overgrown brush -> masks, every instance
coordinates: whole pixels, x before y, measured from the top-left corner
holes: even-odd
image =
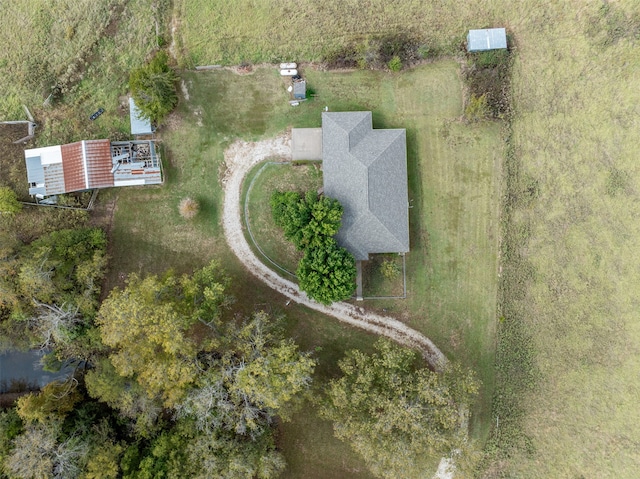
[[[509,112],[510,104],[510,83],[512,59],[509,50],[492,50],[468,54],[466,63],[463,67],[463,75],[469,91],[469,100],[467,100],[467,116],[470,121],[475,121],[484,117],[502,118]]]

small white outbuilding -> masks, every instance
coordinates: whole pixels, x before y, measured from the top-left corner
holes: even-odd
[[[467,52],[475,52],[499,49],[506,49],[507,45],[506,28],[493,28],[491,29],[469,30],[467,38]]]

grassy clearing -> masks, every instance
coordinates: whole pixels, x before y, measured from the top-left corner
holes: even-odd
[[[403,261],[402,257],[396,254],[378,254],[370,256],[370,260],[365,263],[363,267],[363,297],[388,297],[390,296],[401,297],[404,293],[404,288]]]
[[[434,340],[452,359],[461,361],[478,370],[484,386],[472,424],[474,437],[486,437],[489,423],[494,369],[493,356],[497,290],[501,163],[504,152],[504,138],[501,125],[496,123],[464,124],[458,120],[462,114],[462,95],[458,64],[454,62],[441,62],[397,76],[359,73],[329,75],[330,80],[322,91],[318,90],[320,101],[324,103],[326,96],[339,98],[351,109],[373,109],[375,127],[403,127],[407,129],[411,236],[411,251],[407,257],[408,300],[402,301],[371,301],[364,306],[382,309],[401,318]],[[307,73],[310,83],[314,82],[314,75]]]
[[[519,445],[511,460],[502,464],[503,472],[522,477],[636,477],[640,466],[637,398],[640,334],[637,318],[638,271],[633,265],[640,249],[637,218],[638,170],[635,111],[640,95],[637,88],[640,58],[636,31],[640,24],[637,3],[628,1],[609,5],[547,2],[533,10],[546,19],[543,31],[531,14],[518,31],[518,53],[514,78],[513,154],[509,190],[508,261],[518,266],[506,271],[505,320],[504,361],[500,384],[503,391],[520,390],[517,410],[501,405],[503,413],[514,412],[521,417],[519,438],[513,440],[506,428],[506,441],[497,441],[505,449]]]
[[[258,69],[250,75],[237,75],[229,71],[184,74],[183,78],[189,98],[181,101],[178,114],[173,116],[162,134],[166,154],[167,184],[161,188],[125,189],[108,193],[119,197],[113,227],[111,285],[120,283],[123,273],[134,271],[161,271],[169,267],[186,271],[212,258],[220,258],[234,278],[233,288],[239,310],[247,312],[268,305],[275,311],[284,309],[284,299],[261,285],[245,272],[229,251],[223,238],[219,220],[222,198],[218,177],[223,171],[222,156],[225,146],[236,136],[253,139],[274,135],[289,126],[320,126],[320,111],[327,105],[333,110],[373,109],[375,127],[407,127],[409,135],[412,208],[412,225],[417,225],[426,212],[419,198],[423,191],[434,191],[443,196],[441,203],[448,204],[449,198],[435,187],[445,181],[434,172],[432,176],[421,176],[419,163],[450,165],[452,173],[446,179],[448,187],[462,190],[466,181],[482,178],[487,181],[489,173],[463,176],[467,169],[450,159],[465,152],[463,158],[474,157],[477,170],[494,166],[494,153],[478,161],[486,151],[479,147],[490,143],[481,139],[489,135],[493,149],[500,149],[500,130],[492,124],[469,126],[456,122],[462,111],[462,95],[457,63],[440,62],[400,75],[371,72],[325,73],[308,69],[305,74],[318,96],[294,109],[287,104],[286,86],[274,68]],[[290,464],[289,477],[326,477],[326,462],[335,459],[333,477],[343,477],[364,469],[345,445],[330,437],[327,426],[312,417],[311,411],[300,412],[292,424],[283,425],[282,439]],[[492,317],[484,308],[486,287],[495,294],[495,276],[490,280],[482,276],[483,283],[470,288],[471,277],[451,295],[440,295],[441,310],[425,315],[431,296],[415,293],[413,302],[394,302],[392,310],[429,335],[451,336],[451,326],[442,315],[462,295],[477,294],[468,315],[483,324],[481,338],[461,333],[457,349],[445,343],[445,349],[450,356],[470,363],[491,362],[491,348],[480,358],[469,359],[465,351],[477,351],[480,346],[465,345],[465,341],[492,343]],[[293,335],[303,346],[320,347],[321,366],[319,379],[337,374],[336,363],[346,349],[354,346],[367,348],[373,338],[301,309],[293,314],[287,307],[288,322],[294,321]],[[420,279],[427,276],[427,256],[435,264],[435,254],[442,254],[442,250],[431,252],[428,248],[426,227],[434,231],[447,222],[444,213],[440,221],[413,232],[412,243],[414,250],[407,259],[416,258],[413,274]],[[177,205],[184,196],[196,198],[204,207],[194,220],[188,221],[179,216]],[[495,249],[480,252],[455,268],[446,262],[447,274],[458,274],[481,257],[488,262],[495,261]],[[490,199],[476,201],[492,189],[487,186],[469,198],[460,199],[456,206],[462,208],[480,204],[484,215]],[[487,407],[491,383],[490,369],[488,379],[480,372],[488,386],[479,411]],[[438,132],[446,123],[452,135],[443,139]],[[431,130],[433,144],[418,138]],[[316,428],[323,433],[321,443],[312,432]],[[465,322],[454,323],[456,331],[467,326]],[[464,223],[467,217],[457,218],[454,227]],[[446,253],[450,257],[461,253],[453,249]],[[276,180],[288,182],[287,178],[278,176]],[[414,283],[414,292],[421,284]]]
[[[318,163],[298,165],[284,164],[262,164],[257,166],[248,176],[245,182],[245,197],[248,202],[247,206],[249,214],[248,220],[253,238],[265,255],[272,261],[294,275],[299,262],[303,255],[291,242],[286,239],[280,228],[276,226],[273,220],[271,211],[270,200],[272,193],[276,191],[297,191],[302,194],[308,191],[316,191],[322,187],[322,174]],[[276,269],[279,273],[284,274],[287,279],[294,279],[291,275]],[[251,192],[247,195],[249,185],[251,185]]]
[[[434,3],[415,0],[368,0],[364,2],[354,0],[323,2],[308,0],[239,0],[232,3],[224,1],[180,0],[177,7],[181,21],[181,43],[187,63],[198,64],[254,62],[278,62],[285,59],[300,60],[317,60],[342,54],[345,49],[366,52],[373,42],[381,40],[386,44],[408,42],[426,57],[457,51],[464,40],[465,30],[470,25],[490,24],[494,21],[489,9],[452,1]]]

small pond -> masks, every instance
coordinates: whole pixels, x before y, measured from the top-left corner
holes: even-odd
[[[58,372],[53,372],[44,371],[41,360],[46,353],[42,351],[10,351],[0,354],[0,393],[3,393],[10,389],[12,384],[21,383],[41,387],[57,379],[63,379],[69,376],[73,371],[73,366],[64,367]]]

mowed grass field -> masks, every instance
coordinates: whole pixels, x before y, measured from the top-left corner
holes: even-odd
[[[484,222],[468,224],[464,216],[434,218],[432,214],[463,190],[463,183],[479,175],[486,184],[469,198],[464,195],[456,200],[456,208],[477,210],[476,216],[497,215],[500,195],[495,191],[500,178],[491,176],[504,141],[498,124],[466,125],[458,121],[462,111],[462,87],[457,62],[441,61],[401,74],[361,71],[333,73],[306,69],[305,74],[317,97],[293,109],[288,105],[286,86],[274,67],[260,68],[249,75],[239,75],[228,70],[183,74],[184,90],[187,94],[161,134],[164,143],[167,184],[161,188],[123,189],[110,194],[118,196],[113,228],[111,284],[119,284],[127,272],[159,272],[171,266],[184,272],[217,257],[234,278],[233,292],[238,299],[236,310],[249,312],[261,306],[291,314],[282,297],[264,287],[244,270],[227,248],[219,221],[222,202],[220,178],[224,174],[223,150],[235,138],[255,139],[272,137],[289,127],[320,126],[320,113],[326,105],[332,110],[373,110],[375,127],[407,127],[408,134],[412,208],[412,251],[406,262],[413,263],[412,301],[393,301],[389,311],[430,336],[449,338],[456,334],[458,343],[445,342],[443,348],[450,357],[477,369],[486,386],[475,415],[480,419],[490,406],[493,369],[482,365],[492,363],[493,347],[486,347],[481,356],[473,357],[467,351],[481,351],[480,343],[492,344],[495,313],[485,309],[486,295],[496,301],[497,217],[493,217],[492,232]],[[312,404],[291,423],[282,425],[282,440],[290,467],[286,477],[367,477],[367,472],[346,446],[331,437],[329,425],[317,419]],[[353,345],[367,349],[373,337],[306,310],[287,320],[295,340],[318,351],[321,363],[319,382],[337,374],[337,360]],[[493,275],[468,290],[470,310],[464,320],[451,325],[442,315],[455,307],[465,283],[450,294],[439,293],[440,309],[430,310],[431,293],[416,288],[428,276],[446,277],[455,282],[472,263],[491,264]],[[467,230],[472,237],[488,235],[490,239],[476,247],[474,256],[466,256],[454,267],[459,250],[445,246],[429,247],[429,235],[447,236],[447,228]],[[264,197],[249,201],[268,211],[267,192],[278,184],[303,184],[285,171],[279,176],[270,173],[258,178],[256,191]],[[192,222],[179,217],[177,205],[184,195],[199,199],[203,209]],[[299,166],[306,171],[304,183],[316,187],[322,180],[315,166]],[[466,330],[470,318],[481,324],[482,336]],[[425,163],[449,174],[420,174]],[[430,191],[441,207],[421,199],[422,191]],[[464,162],[473,158],[472,173],[465,173],[467,166],[451,159],[458,157]],[[474,437],[481,437],[482,422],[474,420]],[[441,266],[435,256],[444,254],[450,259]],[[365,307],[377,308],[376,303],[366,303]]]

